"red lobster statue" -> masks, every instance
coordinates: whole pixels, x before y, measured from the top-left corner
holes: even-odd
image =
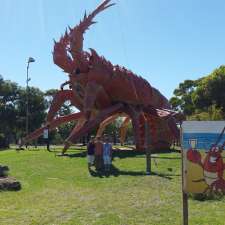
[[[131,119],[134,131],[135,141],[137,149],[143,149],[145,142],[145,132],[144,125],[147,121],[150,125],[152,145],[156,148],[164,147],[168,148],[173,140],[179,136],[179,134],[174,117],[174,113],[171,109],[167,99],[156,89],[152,87],[145,79],[134,74],[123,67],[113,65],[103,57],[98,55],[96,51],[92,49],[88,52],[83,50],[84,33],[94,23],[93,18],[100,12],[113,5],[110,0],[106,0],[87,16],[85,12],[84,17],[80,24],[72,28],[61,37],[59,42],[55,42],[53,53],[53,57],[54,63],[64,70],[68,74],[69,80],[61,85],[61,89],[54,97],[52,104],[48,113],[46,126],[51,130],[63,123],[71,121],[77,121],[76,125],[69,136],[65,141],[63,153],[68,149],[72,142],[73,142],[89,132],[95,127],[100,126],[97,135],[101,135],[105,127],[119,116],[126,117],[121,127],[122,142],[124,141],[127,125]],[[58,118],[54,118],[57,112],[64,102],[69,100],[80,112]],[[23,144],[41,135],[45,127],[41,127],[23,139]],[[67,84],[69,88],[64,90]]]

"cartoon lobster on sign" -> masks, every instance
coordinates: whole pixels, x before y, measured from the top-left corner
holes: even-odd
[[[114,4],[109,0],[105,0],[102,4],[95,9],[92,13],[87,16],[86,13],[83,19],[78,25],[73,28],[69,28],[69,32],[66,31],[64,35],[60,38],[59,42],[55,42],[53,53],[53,57],[54,63],[64,70],[69,76],[69,80],[61,85],[61,90],[55,95],[47,116],[46,126],[41,128],[35,131],[23,139],[23,144],[41,135],[47,125],[50,130],[55,128],[61,124],[72,121],[78,121],[75,127],[65,142],[63,153],[68,149],[72,142],[73,142],[89,132],[95,127],[100,125],[98,134],[101,134],[105,126],[116,119],[119,116],[124,116],[125,120],[122,126],[124,134],[129,121],[131,119],[134,130],[135,141],[137,149],[142,149],[145,142],[144,127],[145,122],[150,123],[151,131],[152,143],[154,147],[159,146],[159,143],[167,143],[166,146],[169,147],[173,139],[179,138],[179,134],[174,117],[176,113],[172,111],[168,101],[158,90],[154,88],[144,79],[136,75],[123,67],[113,65],[103,57],[99,56],[94,49],[90,49],[90,52],[84,51],[83,46],[84,34],[94,22],[93,20],[96,15]],[[54,118],[57,112],[67,99],[73,105],[81,111],[64,117]],[[65,85],[69,85],[69,89],[64,89]]]
[[[191,147],[187,152],[187,159],[192,162],[197,164],[202,167],[203,171],[203,177],[205,178],[198,180],[193,180],[193,182],[197,182],[204,181],[209,186],[205,189],[204,194],[208,191],[212,192],[212,191],[225,193],[225,181],[223,177],[223,174],[225,170],[225,164],[223,161],[222,155],[221,154],[225,146],[225,141],[223,145],[219,147],[215,145],[212,146],[204,159],[202,159],[202,157],[198,150],[193,150]]]

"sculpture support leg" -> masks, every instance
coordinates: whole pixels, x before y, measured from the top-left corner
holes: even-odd
[[[101,107],[106,108],[111,106],[110,101],[110,99],[108,95],[105,91],[103,87],[99,85],[95,82],[89,82],[86,87],[85,92],[84,102],[84,106],[83,110],[87,119],[89,119],[91,113],[97,104],[97,107],[99,107],[99,109],[103,109]]]
[[[118,112],[122,109],[123,105],[124,104],[119,103],[115,105],[105,110],[104,110],[97,115],[95,119],[87,121],[82,128],[77,131],[75,131],[73,130],[68,138],[66,139],[65,144],[63,151],[66,151],[70,146],[73,141],[83,136],[84,134],[89,132],[89,131],[97,126],[108,117]]]
[[[125,140],[127,132],[128,126],[130,121],[130,117],[126,117],[122,124],[120,128],[120,141],[121,145],[124,145]]]
[[[134,133],[134,137],[137,150],[139,147],[140,149],[141,144],[141,140],[140,139],[141,135],[140,128],[140,116],[143,112],[139,109],[132,106],[129,106],[125,109],[127,110],[127,114],[130,116],[132,123]]]

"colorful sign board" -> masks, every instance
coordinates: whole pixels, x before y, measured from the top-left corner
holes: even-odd
[[[183,184],[184,192],[189,193],[205,193],[214,191],[225,194],[225,121],[184,121],[182,124],[182,137],[183,160]]]

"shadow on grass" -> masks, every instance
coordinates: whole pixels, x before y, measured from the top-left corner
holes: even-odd
[[[116,167],[113,165],[112,164],[110,171],[106,171],[102,170],[101,171],[97,171],[90,169],[89,170],[90,175],[94,177],[98,177],[101,178],[113,176],[116,177],[123,175],[128,176],[146,176],[146,172],[142,171],[127,171],[121,170]],[[158,176],[169,180],[174,179],[171,177],[175,176],[179,176],[181,175],[170,174],[166,174],[162,173],[152,172],[149,176]]]
[[[151,156],[151,158],[158,159],[166,159],[175,160],[179,159],[180,161],[181,157],[161,157],[155,156]]]
[[[178,177],[182,175],[178,174],[173,174],[167,173],[169,174],[165,173],[152,172],[151,175],[156,176],[157,176],[171,180],[172,179],[174,179],[171,177]]]
[[[144,152],[140,152],[132,150],[114,150],[113,153],[113,159],[114,157],[123,158],[127,158],[136,157],[140,155],[141,156],[145,157],[145,153]],[[87,153],[86,149],[85,151],[74,153],[65,153],[64,155],[60,155],[58,156],[63,156],[72,158],[79,157],[86,157]]]
[[[87,154],[86,151],[81,151],[83,152],[74,153],[70,154],[66,153],[63,154],[59,153],[56,155],[59,157],[65,157],[74,158],[79,157],[77,158],[83,157],[81,158],[86,157]]]
[[[123,150],[116,148],[118,149],[114,149],[113,153],[113,157],[123,158],[127,158],[141,156],[145,156],[145,153],[143,152],[132,150]]]
[[[32,147],[24,148],[26,147],[19,147],[21,148],[17,147],[19,148],[9,149],[12,150],[16,150],[17,152],[24,151],[34,151],[47,150],[43,148],[43,149]]]
[[[144,152],[140,152],[131,150],[121,150],[119,151],[117,150],[113,152],[113,159],[115,158],[119,158],[121,159],[137,157],[139,158],[141,157],[145,158],[146,157]],[[83,152],[71,153],[66,153],[62,155],[60,153],[56,155],[62,157],[77,158],[81,157],[83,158],[87,156],[87,152],[85,151],[81,151]],[[180,157],[167,157],[151,156],[152,159],[162,159],[175,160],[179,160],[182,158]],[[50,151],[53,152],[55,151]]]
[[[138,151],[134,150],[124,150],[117,148],[115,149],[114,149],[113,153],[113,157],[123,158],[138,157],[145,157],[145,152]],[[156,152],[152,152],[152,154],[166,154],[176,152],[178,152],[171,149],[168,150],[165,150]],[[182,159],[179,157],[164,157],[152,156],[152,158],[167,159]]]
[[[112,164],[110,171],[105,171],[103,170],[97,171],[90,169],[89,170],[90,175],[94,177],[96,177],[103,178],[112,176],[117,177],[121,175],[138,176],[144,176],[145,174],[146,173],[139,171],[141,172],[135,171],[124,171],[120,170],[113,165]]]
[[[132,150],[114,150],[113,153],[113,157],[123,158],[136,157],[139,155],[141,155],[145,156],[145,153],[144,152],[140,152]],[[87,151],[85,150],[81,152],[70,153],[66,153],[62,155],[60,153],[58,156],[68,157],[72,158],[79,157],[86,157],[87,153]]]
[[[118,158],[122,159],[126,158],[139,157],[145,157],[145,152],[141,151],[133,150],[132,148],[130,149],[124,149],[114,148],[113,151],[113,158],[117,157]],[[69,158],[82,157],[86,157],[87,151],[85,150],[77,150],[80,152],[66,153],[63,155],[58,154],[60,155],[58,156],[71,157]],[[167,149],[169,150],[164,150],[159,152],[155,152],[158,154],[166,154],[174,152],[178,152],[171,149]],[[180,159],[180,157],[163,157],[155,156],[153,155],[152,158],[161,159]],[[54,150],[53,152],[55,152]]]

